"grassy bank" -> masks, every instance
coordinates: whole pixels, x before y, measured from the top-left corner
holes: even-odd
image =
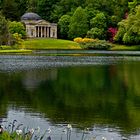
[[[139,51],[140,49],[140,45],[132,46],[121,45],[117,44],[113,44],[114,47],[113,47],[108,50],[117,51]]]
[[[23,44],[26,49],[31,49],[35,50],[40,49],[42,50],[47,49],[81,49],[78,43],[76,43],[72,41],[67,40],[55,39],[31,39],[24,41],[24,44]]]
[[[15,48],[17,47],[5,46],[0,46],[0,54],[9,53],[31,53],[33,51],[31,50],[23,49]]]
[[[0,46],[0,54],[3,53],[31,53],[33,49],[34,50],[39,50],[56,49],[81,49],[80,45],[77,43],[72,41],[59,39],[29,39],[24,41],[22,46],[23,46],[24,49],[20,49],[19,47],[3,46]],[[134,46],[130,46],[114,44],[113,43],[113,47],[108,50],[115,51],[136,51],[140,50],[140,45]]]
[[[20,50],[0,50],[0,53],[31,53],[33,51],[31,50],[26,50],[22,49]]]

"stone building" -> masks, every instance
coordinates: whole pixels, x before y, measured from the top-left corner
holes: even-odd
[[[49,23],[48,21],[42,19],[38,14],[30,12],[31,13],[25,13],[21,18],[21,23],[22,21],[25,25],[26,29],[27,37],[32,38],[57,38],[57,24],[53,23]]]

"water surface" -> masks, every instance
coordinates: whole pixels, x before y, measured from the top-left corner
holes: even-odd
[[[52,129],[51,136],[53,140],[67,139],[66,135],[63,131],[68,124],[72,124],[73,128],[71,136],[71,140],[81,140],[84,128],[90,128],[90,134],[87,134],[87,138],[95,137],[99,140],[105,137],[109,140],[120,140],[124,138],[132,139],[136,140],[140,139],[140,85],[139,87],[140,79],[140,56],[101,56],[97,55],[93,56],[45,56],[40,55],[36,56],[18,55],[2,55],[0,58],[0,120],[4,126],[15,119],[20,123],[22,123],[26,126],[33,128],[40,126],[42,132],[50,127]]]

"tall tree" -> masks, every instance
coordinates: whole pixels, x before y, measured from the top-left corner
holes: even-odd
[[[36,13],[37,12],[37,8],[38,0],[29,0],[28,2],[27,11],[30,12],[35,12]]]
[[[69,37],[72,39],[78,37],[85,37],[86,34],[88,30],[88,26],[87,15],[85,11],[85,10],[80,7],[78,7],[75,11],[72,17],[71,18],[71,19],[69,27]]]
[[[44,19],[50,21],[51,21],[51,13],[53,9],[54,4],[59,0],[40,0],[38,1],[37,10],[38,14]]]
[[[5,44],[6,44],[8,40],[7,41],[8,35],[8,23],[4,16],[1,14],[1,11],[0,14],[0,45]]]
[[[24,14],[27,9],[27,0],[4,0],[2,3],[2,10],[1,8],[3,15],[7,18],[5,19],[9,19],[13,21],[14,20],[20,20],[20,17]]]
[[[119,42],[121,41],[126,44],[140,44],[140,6],[137,6],[135,9],[135,13],[133,13],[129,14],[128,18],[124,20],[122,20],[119,24],[119,29],[115,37],[115,41]]]
[[[59,20],[58,24],[60,32],[60,37],[66,39],[68,38],[68,33],[69,29],[70,19],[71,17],[68,15],[63,15]]]
[[[78,8],[76,7],[82,6],[80,7],[84,7],[85,1],[86,0],[59,0],[54,6],[54,8],[51,15],[54,20],[57,21],[62,17],[62,16],[67,14],[68,15],[73,15],[74,11]]]

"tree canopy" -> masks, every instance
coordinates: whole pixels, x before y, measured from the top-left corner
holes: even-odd
[[[44,19],[51,22],[58,23],[58,37],[66,39],[72,39],[76,37],[85,37],[87,36],[93,38],[105,39],[110,40],[114,40],[109,38],[108,31],[111,29],[115,31],[113,34],[118,30],[115,40],[119,42],[128,43],[131,41],[127,40],[134,40],[132,42],[138,43],[136,37],[139,38],[139,34],[134,31],[138,31],[140,27],[136,25],[139,24],[139,20],[136,18],[139,18],[139,10],[137,10],[140,4],[140,0],[0,0],[0,10],[5,18],[6,20],[15,21],[20,21],[20,17],[26,12],[34,12],[40,15]],[[130,36],[136,39],[129,38]],[[125,37],[122,36],[125,34]],[[135,24],[132,26],[130,25]]]
[[[123,20],[120,22],[119,22],[118,26],[119,24],[119,29],[115,37],[115,41],[119,42],[123,42],[125,44],[140,44],[140,6],[136,6],[135,9],[135,13],[133,12],[129,14],[127,19]]]

